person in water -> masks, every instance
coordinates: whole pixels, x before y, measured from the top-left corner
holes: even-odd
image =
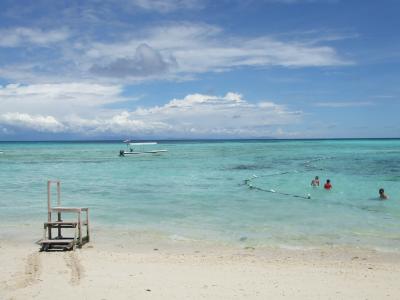
[[[311,181],[311,186],[315,187],[320,185],[319,177],[318,176],[314,176],[316,177]]]
[[[389,198],[385,193],[383,188],[380,188],[379,191],[379,196],[381,200],[385,200]]]
[[[329,179],[327,179],[325,184],[324,187],[326,190],[330,190],[332,187],[332,186]]]

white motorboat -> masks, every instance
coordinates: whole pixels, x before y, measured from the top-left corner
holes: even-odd
[[[132,142],[129,140],[125,140],[124,143],[126,143],[127,147],[127,151],[123,150],[120,150],[119,155],[122,156],[130,155],[151,154],[160,154],[169,151],[162,149],[163,150],[158,149],[154,149],[150,147],[148,149],[147,146],[156,145],[159,143],[155,142]]]

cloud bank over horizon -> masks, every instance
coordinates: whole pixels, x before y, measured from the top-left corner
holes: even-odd
[[[141,107],[132,110],[110,109],[104,109],[104,105],[124,100],[118,86],[101,87],[97,85],[93,86],[78,84],[71,84],[67,93],[61,92],[67,88],[59,84],[40,86],[7,86],[0,89],[0,101],[12,95],[18,95],[14,110],[0,108],[0,126],[5,134],[26,130],[41,132],[77,134],[87,138],[95,138],[104,135],[108,136],[141,135],[178,137],[182,138],[221,137],[266,137],[277,133],[273,126],[280,125],[293,124],[301,120],[302,111],[291,111],[286,107],[270,101],[261,101],[253,104],[245,100],[242,95],[230,92],[223,96],[196,94],[190,94],[181,99],[173,99],[161,106]],[[41,101],[41,109],[31,113],[30,105],[35,105],[39,102],[35,98]],[[105,92],[109,95],[102,98],[97,96]],[[74,104],[73,111],[67,108]],[[98,91],[98,95],[94,94],[94,90]]]

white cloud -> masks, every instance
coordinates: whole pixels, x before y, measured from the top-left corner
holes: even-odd
[[[139,108],[133,111],[124,111],[108,118],[98,119],[92,121],[82,120],[68,124],[72,129],[76,123],[85,124],[85,131],[94,134],[107,132],[117,134],[146,134],[171,137],[197,137],[212,136],[219,137],[223,136],[238,137],[267,136],[276,133],[273,126],[297,123],[302,117],[302,112],[288,110],[285,106],[276,104],[272,102],[261,102],[253,104],[243,99],[242,95],[235,93],[228,93],[222,97],[212,95],[194,94],[188,95],[182,99],[174,99],[162,106],[156,106],[148,108]]]
[[[291,124],[298,122],[302,116],[302,112],[288,110],[285,106],[266,101],[255,103],[251,103],[243,99],[242,95],[235,93],[228,93],[222,97],[212,95],[194,94],[188,95],[182,99],[174,99],[162,106],[158,106],[149,108],[140,108],[130,113],[130,118],[153,122],[156,121],[170,125],[168,134],[194,136],[208,135],[241,136],[264,136],[271,133],[271,126]]]
[[[224,35],[222,29],[216,26],[192,24],[182,24],[153,28],[120,43],[93,43],[86,53],[88,59],[96,62],[96,66],[100,60],[105,66],[119,60],[137,60],[132,49],[137,49],[142,44],[146,44],[161,55],[155,60],[170,58],[177,63],[173,71],[175,74],[186,73],[199,73],[211,71],[224,71],[239,67],[264,67],[273,66],[296,67],[310,67],[333,66],[351,64],[351,62],[339,56],[333,47],[325,46],[320,46],[313,43],[308,43],[281,41],[268,36],[252,37],[231,37]]]
[[[313,105],[320,107],[333,108],[338,108],[357,107],[361,107],[374,105],[375,103],[369,101],[349,102],[331,101],[333,102],[318,102]]]
[[[82,83],[62,83],[58,84],[36,84],[30,85],[10,84],[0,88],[0,113],[17,112],[40,115],[44,112],[56,116],[76,113],[81,114],[90,114],[94,108],[98,111],[99,107],[104,105],[127,100],[120,95],[122,91],[122,87],[118,85],[106,85]]]
[[[333,47],[324,45],[325,39],[308,36],[299,40],[284,35],[279,38],[265,35],[245,37],[226,33],[221,27],[205,24],[183,22],[166,24],[161,26],[142,28],[122,32],[111,39],[103,38],[101,43],[90,33],[75,32],[71,29],[61,29],[49,30],[22,28],[4,29],[0,31],[0,47],[32,46],[18,49],[18,59],[5,62],[0,67],[0,76],[9,80],[34,83],[49,82],[83,81],[90,82],[110,82],[127,84],[147,80],[161,79],[182,81],[194,78],[196,74],[208,72],[223,72],[241,68],[265,68],[273,66],[290,67],[319,67],[348,65],[354,63],[340,55]],[[53,46],[51,56],[46,50],[33,48],[33,46]]]
[[[0,123],[14,127],[20,127],[26,129],[26,128],[34,130],[41,132],[51,132],[55,133],[64,131],[65,129],[64,125],[51,116],[33,115],[22,113],[8,113],[0,115]]]
[[[0,47],[15,47],[24,45],[29,44],[35,44],[41,46],[45,46],[49,44],[56,43],[65,40],[70,36],[68,30],[64,29],[47,30],[47,31],[37,28],[17,27],[15,28],[4,29],[0,30]]]
[[[269,136],[278,133],[275,127],[298,123],[304,114],[300,111],[291,111],[285,106],[269,101],[263,101],[252,103],[244,99],[242,95],[231,92],[223,96],[196,94],[191,94],[181,99],[173,99],[164,105],[144,108],[140,107],[130,111],[126,110],[105,109],[102,105],[103,101],[90,102],[90,110],[85,109],[84,104],[69,112],[66,108],[76,101],[75,96],[68,100],[65,94],[60,92],[57,86],[47,90],[42,87],[24,87],[23,91],[13,92],[19,102],[25,104],[15,106],[16,111],[6,111],[3,106],[0,110],[0,125],[16,127],[40,131],[75,133],[85,136],[120,135],[131,135],[169,137],[252,137]],[[44,113],[40,114],[33,112],[23,111],[32,95],[36,94],[35,98],[40,98],[40,89],[45,99],[50,93],[53,88],[53,95],[48,102],[60,103],[62,110],[56,110],[50,106],[41,105],[40,110]],[[0,93],[0,102],[3,94],[10,94],[9,90],[18,89],[18,86],[7,86],[7,91]],[[110,93],[116,97],[113,101],[118,101],[119,94]],[[88,95],[82,91],[81,95]]]

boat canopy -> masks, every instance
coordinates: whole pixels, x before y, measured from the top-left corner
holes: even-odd
[[[131,143],[130,141],[129,145],[131,146],[146,145],[154,145],[158,143],[156,142],[135,142]]]

